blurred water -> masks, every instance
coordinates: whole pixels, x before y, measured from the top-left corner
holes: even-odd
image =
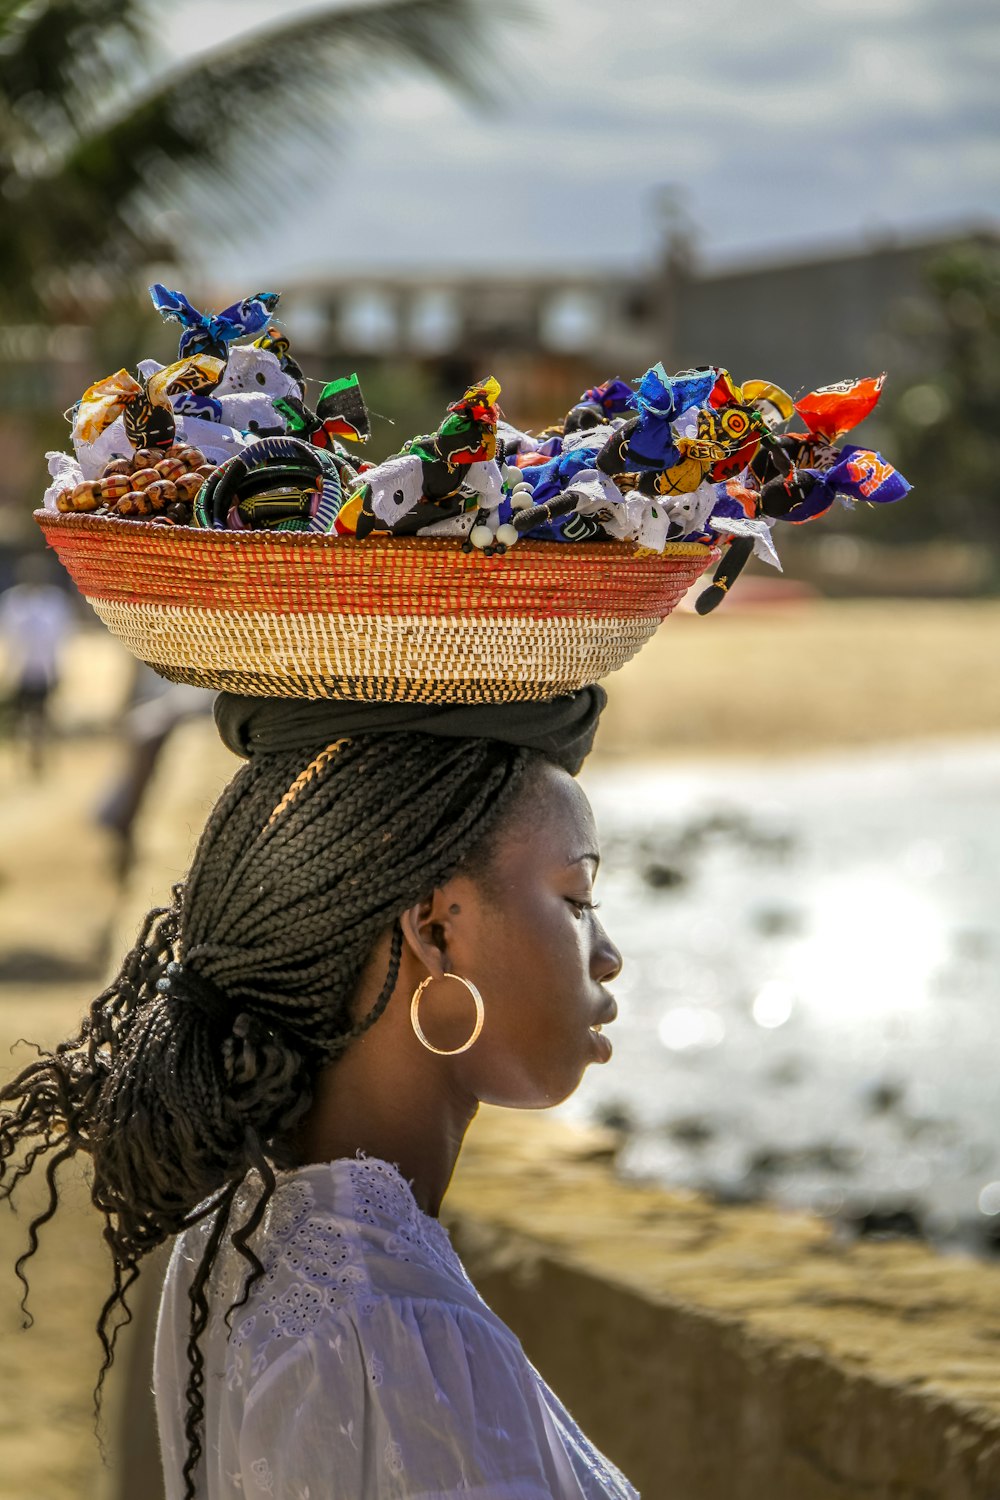
[[[896,1211],[940,1242],[1000,1249],[1000,742],[853,755],[829,762],[588,771],[584,780],[598,819],[605,859],[598,886],[605,924],[625,955],[611,1065],[591,1069],[567,1113],[611,1120],[629,1130],[620,1165],[626,1172],[708,1190],[727,1200],[765,1197],[784,1204],[815,1207],[868,1230],[880,1227],[873,1215]]]

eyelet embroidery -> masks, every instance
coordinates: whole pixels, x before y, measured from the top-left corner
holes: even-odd
[[[273,1347],[316,1330],[325,1315],[351,1305],[363,1317],[377,1308],[356,1235],[343,1218],[318,1211],[313,1183],[292,1173],[280,1175],[256,1245],[265,1273],[251,1290],[248,1306],[236,1313],[228,1344],[226,1383],[230,1391],[242,1387],[266,1368]],[[418,1209],[411,1190],[395,1166],[374,1158],[360,1157],[347,1163],[355,1219],[362,1224],[391,1231],[383,1243],[388,1254],[405,1261],[424,1261],[471,1285],[444,1227]],[[213,1293],[218,1305],[228,1308],[241,1299],[247,1276],[247,1264],[227,1239],[213,1273]],[[248,1181],[236,1196],[232,1222],[237,1225],[250,1213],[259,1185]],[[206,1218],[198,1227],[202,1239],[207,1238],[211,1220]],[[373,1384],[380,1383],[381,1370],[369,1371]],[[249,1344],[254,1346],[253,1360],[249,1361]]]
[[[394,1225],[394,1232],[386,1239],[384,1248],[389,1255],[405,1261],[428,1260],[450,1275],[457,1276],[467,1285],[471,1284],[443,1226],[418,1208],[409,1187],[395,1166],[377,1159],[361,1157],[350,1162],[349,1170],[354,1196],[355,1217],[374,1227],[383,1227],[387,1220]]]

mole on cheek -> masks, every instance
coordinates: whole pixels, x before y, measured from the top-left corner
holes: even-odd
[[[452,903],[449,909],[449,914],[455,916],[460,914],[460,905],[457,903]]]

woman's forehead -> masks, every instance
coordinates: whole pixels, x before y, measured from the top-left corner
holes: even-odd
[[[511,846],[567,864],[589,857],[596,858],[599,854],[598,837],[593,813],[588,800],[578,782],[565,771],[549,763],[543,763],[533,784],[526,795],[519,799],[509,829]]]

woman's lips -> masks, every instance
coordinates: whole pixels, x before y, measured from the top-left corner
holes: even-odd
[[[605,1063],[611,1059],[613,1049],[610,1041],[601,1029],[602,1022],[588,1029],[595,1053],[595,1060],[600,1063]]]
[[[589,1029],[591,1038],[595,1053],[595,1060],[604,1063],[611,1059],[613,1049],[610,1041],[604,1034],[602,1029],[604,1025],[609,1024],[617,1017],[617,1005],[612,997],[608,997],[607,1002],[599,1014],[599,1019],[593,1023]]]

